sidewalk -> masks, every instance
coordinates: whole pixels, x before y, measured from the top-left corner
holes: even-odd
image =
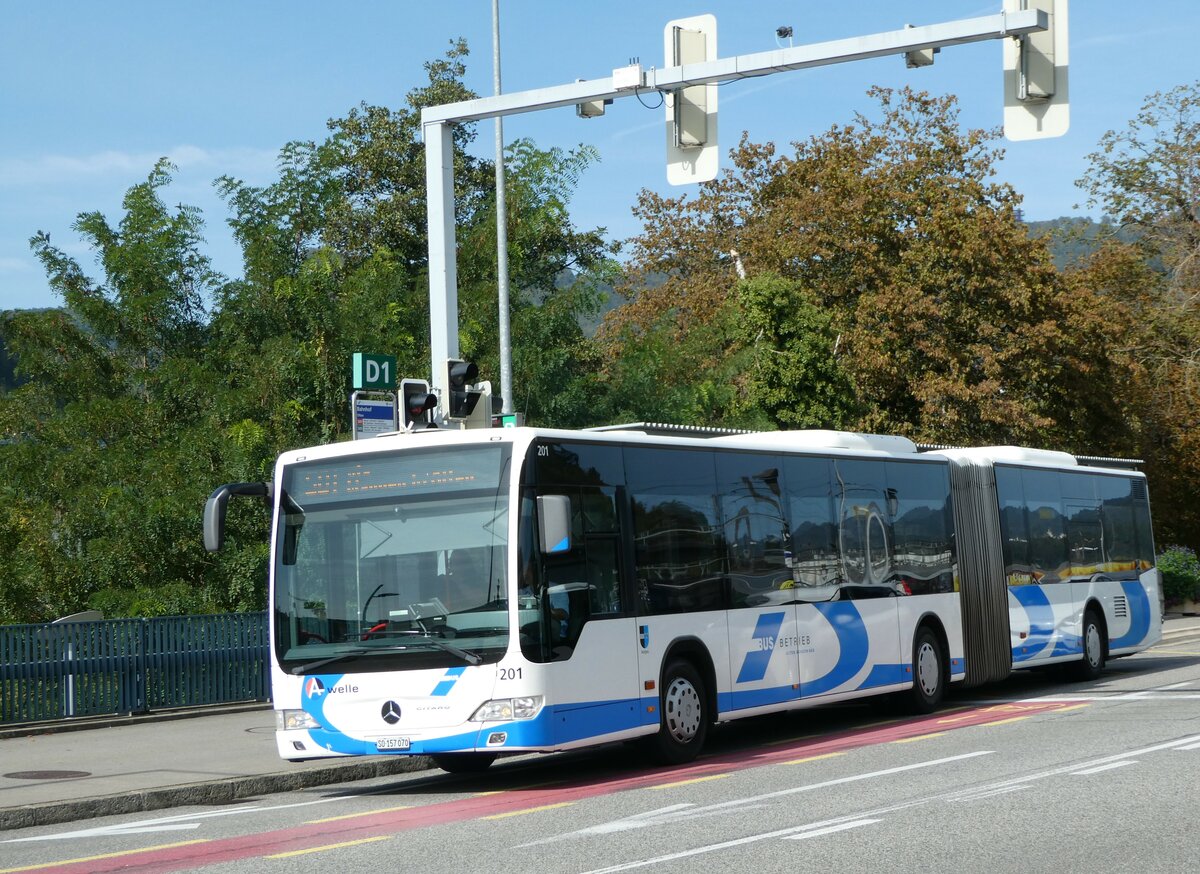
[[[274,714],[267,704],[250,707],[211,708],[180,719],[181,714],[165,714],[166,718],[144,717],[108,718],[92,722],[98,727],[28,734],[20,727],[0,728],[0,830],[10,829],[193,804],[221,804],[256,795],[371,778],[432,767],[428,759],[420,756],[328,759],[292,764],[278,758],[274,736]]]
[[[257,795],[363,779],[428,768],[431,763],[424,757],[379,757],[324,760],[295,764],[279,760],[275,747],[273,711],[264,705],[200,710],[183,719],[179,713],[88,721],[89,728],[56,725],[43,729],[15,726],[0,729],[0,830],[11,829],[193,804],[222,804]],[[1164,643],[1200,638],[1200,616],[1169,616],[1164,626]]]

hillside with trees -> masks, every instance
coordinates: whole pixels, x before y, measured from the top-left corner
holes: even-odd
[[[1115,224],[1107,217],[1097,221],[1084,217],[1061,217],[1053,220],[1025,222],[1030,236],[1044,238],[1056,268],[1062,271],[1081,266],[1108,242],[1133,243],[1136,238],[1135,229]]]

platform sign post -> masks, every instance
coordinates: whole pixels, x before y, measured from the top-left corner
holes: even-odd
[[[355,440],[373,437],[398,430],[397,407],[397,398],[395,392],[376,392],[356,391],[351,394],[352,433]]]
[[[356,352],[352,356],[353,378],[353,388],[357,390],[390,391],[396,389],[396,356],[378,355]]]

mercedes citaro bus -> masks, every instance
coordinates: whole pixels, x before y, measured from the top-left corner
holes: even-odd
[[[918,713],[936,709],[950,683],[973,685],[1003,678],[1015,669],[1060,665],[1083,679],[1097,676],[1108,658],[1134,653],[1160,640],[1162,616],[1146,482],[1142,473],[1051,451],[1006,447],[921,451],[905,438],[826,431],[736,434],[641,424],[586,431],[516,428],[409,432],[287,452],[278,459],[272,483],[234,483],[216,489],[205,511],[206,546],[219,549],[230,495],[267,497],[273,514],[269,593],[273,695],[279,755],[288,760],[361,755],[428,755],[449,771],[478,770],[503,754],[567,749],[641,737],[663,762],[685,762],[698,755],[711,725],[747,716],[875,695],[902,697]]]

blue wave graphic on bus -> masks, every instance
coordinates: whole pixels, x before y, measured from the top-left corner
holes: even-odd
[[[1151,619],[1151,608],[1148,595],[1141,582],[1122,582],[1121,586],[1127,598],[1130,612],[1130,629],[1119,638],[1111,639],[1109,644],[1110,648],[1118,648],[1135,645],[1143,641],[1149,632]]]
[[[381,751],[376,748],[374,741],[349,737],[341,730],[333,726],[323,711],[329,695],[328,690],[337,687],[344,678],[344,674],[331,675],[312,675],[307,677],[302,688],[302,707],[324,728],[307,730],[311,740],[327,751],[348,755],[370,755],[393,754],[393,751]],[[440,737],[413,740],[411,748],[399,754],[417,754],[456,751],[474,748],[478,740],[478,730],[471,726],[466,732]],[[456,672],[455,677],[448,682],[452,684],[465,669],[450,669],[449,673]]]
[[[859,673],[867,661],[869,649],[869,635],[860,614],[851,602],[833,602],[813,605],[829,623],[836,635],[840,650],[837,662],[828,673],[809,682],[802,682],[801,690],[802,696],[818,695],[828,692],[843,684]]]
[[[431,695],[437,697],[448,695],[460,676],[465,672],[466,666],[450,667],[446,672],[445,676],[434,688]]]
[[[759,649],[746,654],[737,678],[737,684],[762,680],[766,675],[770,659],[774,651],[776,642],[785,614],[784,612],[762,614],[759,616],[751,639],[759,641]]]
[[[1025,610],[1030,626],[1028,637],[1021,645],[1013,649],[1012,656],[1014,662],[1026,661],[1037,657],[1052,642],[1054,630],[1053,610],[1045,593],[1041,587],[1034,585],[1009,588],[1009,592]]]
[[[336,687],[345,675],[310,675],[303,684],[302,707],[322,726],[330,725],[324,713],[324,706],[328,697],[327,689]],[[316,743],[327,750],[345,753],[354,752],[356,748],[352,741],[339,731],[323,729],[309,729],[309,736]]]

